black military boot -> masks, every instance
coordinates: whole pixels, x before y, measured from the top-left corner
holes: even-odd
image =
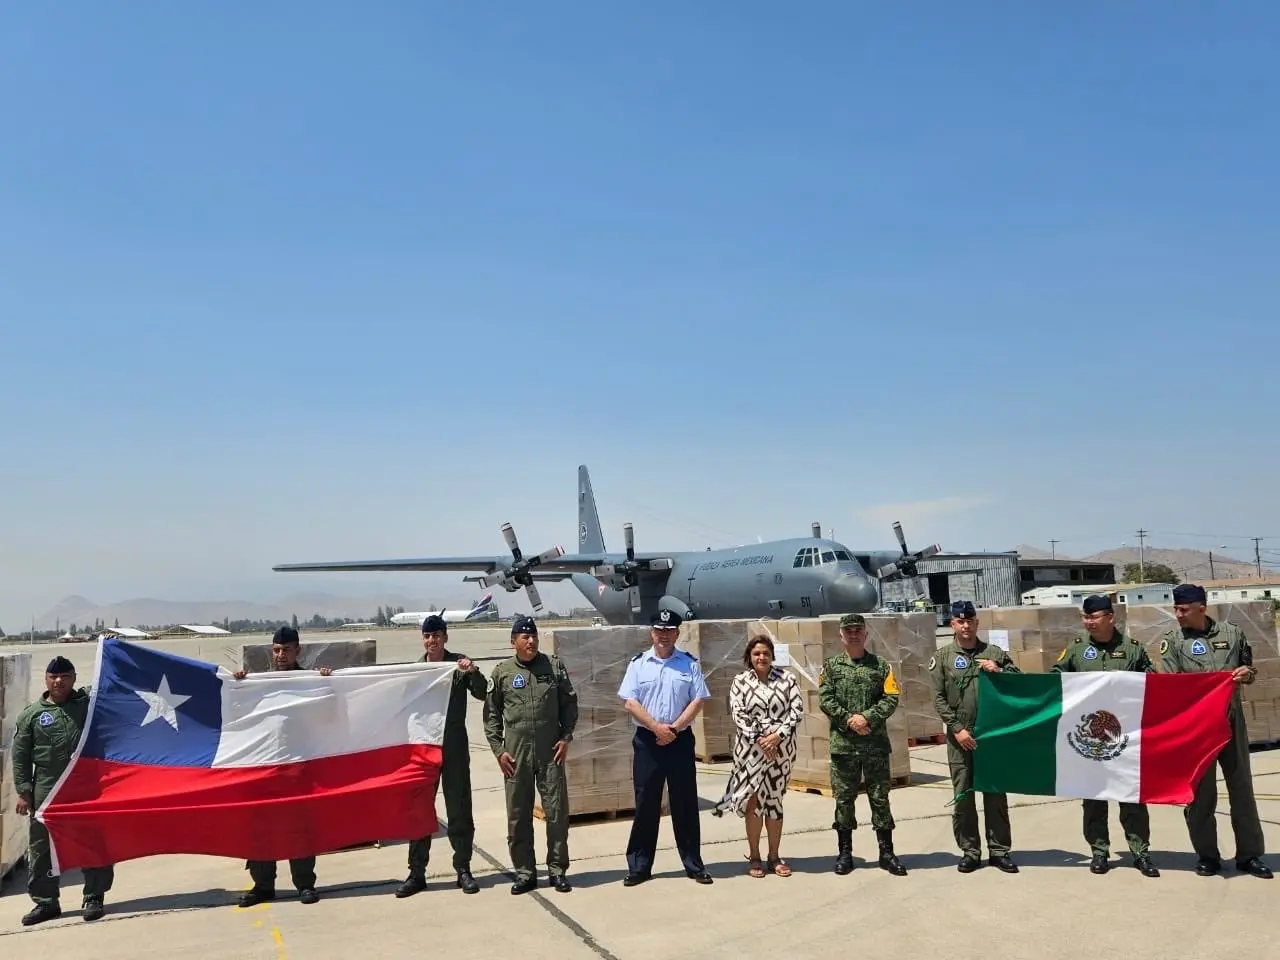
[[[425,875],[415,872],[411,872],[404,882],[396,889],[395,894],[396,898],[407,898],[425,890],[427,886]]]
[[[995,867],[1002,872],[1012,874],[1019,873],[1019,869],[1007,853],[1002,855],[991,855],[988,861],[990,865]]]
[[[1095,854],[1092,858],[1090,868],[1091,872],[1096,875],[1102,875],[1110,871],[1110,866],[1108,856],[1104,854]]]
[[[61,914],[60,904],[56,902],[38,904],[22,918],[22,926],[30,926],[59,918]]]
[[[1160,877],[1159,871],[1148,856],[1144,854],[1134,859],[1134,867],[1146,877],[1151,878]]]
[[[906,868],[899,861],[894,852],[891,830],[877,829],[876,833],[879,845],[879,867],[896,876],[905,876],[907,872]]]
[[[255,887],[241,895],[239,902],[239,906],[243,908],[251,907],[260,903],[274,901],[276,896],[274,889],[260,889]]]
[[[837,828],[838,844],[838,855],[835,865],[834,872],[839,875],[846,875],[854,869],[854,865],[852,857],[852,830]]]
[[[89,897],[84,899],[82,907],[82,919],[86,922],[93,922],[102,918],[105,912],[104,899],[100,897]]]
[[[479,886],[472,875],[469,869],[463,869],[458,872],[457,877],[457,886],[462,889],[465,894],[475,894],[479,892]]]
[[[1263,862],[1260,858],[1255,857],[1244,861],[1236,861],[1236,869],[1241,872],[1250,874],[1255,877],[1263,879],[1273,879],[1273,873]]]

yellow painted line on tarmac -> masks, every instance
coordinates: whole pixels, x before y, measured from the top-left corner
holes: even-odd
[[[270,929],[270,933],[276,947],[278,960],[287,960],[283,937],[278,925],[273,923]],[[242,913],[261,912],[269,911],[273,905],[269,902],[262,902],[246,908],[237,906],[237,911]],[[262,929],[265,925],[265,919],[256,919],[253,923],[254,929]]]

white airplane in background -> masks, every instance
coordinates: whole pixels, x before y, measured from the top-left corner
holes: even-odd
[[[398,626],[420,625],[428,616],[435,615],[442,617],[446,623],[455,623],[471,621],[495,612],[492,593],[488,593],[469,610],[440,610],[398,613],[390,618],[390,624]]]

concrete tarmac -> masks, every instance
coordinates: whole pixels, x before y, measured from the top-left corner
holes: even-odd
[[[802,793],[788,794],[782,852],[795,872],[791,878],[749,878],[742,821],[708,813],[725,786],[729,764],[699,765],[703,856],[716,884],[698,886],[683,876],[667,818],[663,818],[654,880],[633,889],[621,887],[630,819],[575,825],[570,834],[572,893],[560,894],[544,886],[531,895],[510,896],[502,777],[481,733],[480,703],[472,702],[469,718],[476,833],[475,873],[483,889],[469,897],[454,886],[448,841],[439,834],[433,844],[429,890],[402,901],[392,893],[407,872],[405,843],[323,855],[318,864],[320,903],[304,907],[288,887],[287,865],[280,864],[281,900],[242,911],[234,900],[250,883],[242,862],[206,857],[160,857],[118,865],[104,920],[89,925],[80,920],[80,875],[65,876],[62,919],[23,929],[19,918],[30,906],[21,869],[5,883],[0,899],[0,956],[18,956],[33,952],[112,958],[338,958],[429,953],[456,959],[515,953],[523,958],[650,960],[683,955],[734,958],[765,956],[845,957],[868,949],[894,956],[1045,960],[1119,951],[1129,960],[1270,956],[1280,947],[1280,924],[1275,920],[1280,884],[1237,874],[1225,791],[1218,814],[1225,871],[1219,878],[1198,878],[1180,808],[1152,807],[1152,855],[1164,875],[1149,880],[1133,869],[1112,807],[1113,872],[1094,877],[1081,831],[1081,802],[1011,796],[1017,876],[988,869],[960,876],[951,828],[945,746],[912,750],[914,785],[892,791],[897,851],[910,874],[899,879],[875,868],[875,843],[864,798],[859,800],[853,874],[835,876],[831,799]],[[1252,754],[1255,790],[1271,850],[1280,845],[1280,750]],[[457,632],[450,645],[484,660],[486,673],[503,650]],[[537,850],[545,854],[542,823],[535,820]]]

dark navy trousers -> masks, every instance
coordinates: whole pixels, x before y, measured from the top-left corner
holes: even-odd
[[[658,745],[655,735],[645,728],[638,728],[633,739],[633,777],[636,808],[626,854],[630,872],[648,876],[652,870],[658,838],[664,784],[667,791],[671,820],[679,855],[686,872],[695,873],[705,869],[700,852],[700,826],[693,733],[689,728],[679,733],[675,741],[664,746]]]

